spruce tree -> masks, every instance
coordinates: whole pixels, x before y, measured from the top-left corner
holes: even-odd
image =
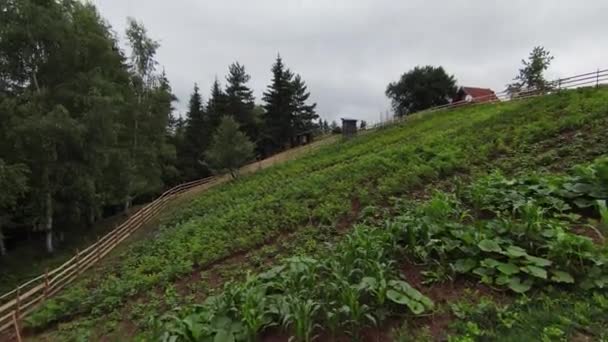
[[[190,98],[188,111],[186,115],[184,135],[179,158],[183,176],[188,180],[200,178],[204,176],[207,172],[201,163],[202,159],[202,154],[205,150],[209,142],[210,136],[206,123],[202,97],[196,83]]]
[[[220,83],[216,77],[213,84],[211,89],[211,93],[209,99],[207,103],[207,118],[209,130],[211,132],[215,132],[223,116],[226,115],[226,95],[223,91]]]
[[[311,104],[307,104],[310,94],[307,90],[305,83],[301,78],[300,75],[296,75],[291,83],[292,89],[292,106],[293,110],[292,117],[293,130],[294,134],[298,134],[312,130],[316,126],[313,121],[319,117],[315,111],[316,103]]]
[[[227,83],[225,93],[225,111],[227,115],[231,115],[239,124],[243,132],[253,141],[258,140],[258,129],[254,117],[254,102],[253,91],[247,85],[251,77],[246,72],[245,67],[237,62],[229,65],[229,72],[226,78]]]
[[[271,69],[273,76],[271,83],[267,88],[263,95],[263,99],[265,102],[264,109],[266,110],[265,117],[265,127],[266,135],[265,148],[266,152],[273,152],[284,147],[293,135],[292,117],[293,109],[293,88],[292,83],[293,75],[290,70],[286,69],[279,54]]]

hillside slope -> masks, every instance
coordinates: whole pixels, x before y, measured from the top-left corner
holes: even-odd
[[[371,212],[390,218],[395,199],[426,198],[433,188],[453,187],[453,176],[466,183],[497,168],[508,174],[533,171],[563,171],[576,164],[590,161],[608,152],[608,89],[582,89],[529,100],[478,106],[414,116],[400,124],[328,146],[297,160],[271,168],[211,190],[177,211],[170,224],[165,225],[153,238],[134,244],[120,255],[120,263],[96,272],[48,303],[29,319],[29,327],[37,332],[52,329],[37,337],[56,340],[82,336],[125,336],[153,330],[147,319],[183,304],[202,301],[201,287],[213,288],[230,278],[242,279],[245,269],[265,270],[281,256],[325,253],[324,242],[335,243],[356,222]],[[237,272],[200,281],[202,273],[228,260]],[[267,259],[252,263],[250,251],[276,245],[277,241],[288,247],[279,252],[273,251]],[[306,232],[307,238],[299,241],[298,232]],[[311,245],[302,247],[302,241]]]

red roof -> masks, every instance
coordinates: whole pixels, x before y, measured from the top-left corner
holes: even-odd
[[[464,92],[465,96],[470,94],[473,102],[482,102],[495,101],[499,99],[496,96],[494,91],[488,88],[465,87],[461,87],[459,91]]]

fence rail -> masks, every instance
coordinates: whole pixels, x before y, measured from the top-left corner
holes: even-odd
[[[70,283],[79,275],[95,264],[134,232],[140,228],[163,209],[175,197],[216,179],[218,177],[208,177],[203,179],[181,184],[166,191],[153,201],[142,208],[113,230],[82,251],[76,251],[76,255],[56,268],[45,273],[20,285],[16,289],[4,294],[0,298],[0,332],[18,324],[21,318],[26,316],[36,309],[38,305],[61,290]]]
[[[495,103],[525,99],[533,97],[557,93],[563,90],[585,87],[598,86],[608,83],[608,69],[598,69],[595,71],[576,75],[558,79],[548,82],[546,87],[542,89],[532,88],[527,88],[516,91],[505,90],[494,94],[474,98],[470,101],[459,101],[437,106],[399,117],[395,117],[389,120],[378,123],[370,127],[371,129],[382,127],[405,120],[409,116],[415,114],[421,114],[436,111],[480,104]]]
[[[81,274],[94,265],[137,230],[154,217],[167,206],[172,199],[191,191],[195,191],[203,185],[215,185],[230,178],[224,175],[204,178],[178,185],[166,191],[153,201],[142,208],[121,224],[82,251],[77,250],[75,255],[61,265],[20,285],[15,289],[0,296],[0,340],[8,328],[15,328],[15,338],[20,342],[20,321],[35,310],[47,299],[56,294],[72,282]],[[313,144],[290,149],[265,159],[246,165],[240,169],[240,173],[251,173],[256,171],[290,159],[302,152],[307,153],[324,145],[332,139],[320,140]]]

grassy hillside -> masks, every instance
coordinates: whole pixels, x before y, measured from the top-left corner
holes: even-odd
[[[415,235],[407,229],[377,230],[372,227],[388,224],[393,216],[411,216],[424,221],[419,207],[429,204],[402,202],[428,196],[431,189],[454,189],[454,184],[468,184],[498,168],[508,175],[537,171],[562,172],[577,164],[589,162],[608,152],[608,90],[587,88],[524,101],[479,106],[413,116],[401,124],[328,146],[297,160],[265,170],[206,192],[183,208],[152,238],[134,244],[119,256],[120,261],[98,270],[48,303],[29,319],[28,326],[36,331],[52,330],[38,337],[54,339],[115,334],[123,336],[156,331],[148,319],[176,307],[202,301],[209,291],[230,278],[242,279],[245,270],[266,271],[281,258],[296,255],[324,255],[330,264],[288,259],[290,269],[305,267],[318,278],[309,279],[310,284],[319,284],[328,278],[324,270],[346,264],[356,268],[358,276],[338,281],[334,291],[352,295],[339,297],[353,306],[335,313],[336,330],[358,335],[362,326],[381,326],[383,332],[391,329],[381,323],[406,313],[408,317],[437,310],[422,287],[406,277],[420,292],[404,282],[395,266],[397,260],[421,258],[417,263],[430,264],[430,260],[422,258],[420,247],[413,251],[400,244],[404,234]],[[245,318],[234,310],[229,313],[233,320],[242,320],[240,336],[253,338],[271,322],[280,323],[277,317],[282,317],[287,331],[297,330],[299,320],[280,315],[284,307],[242,307],[242,295],[232,303],[246,312],[263,311],[260,317]],[[465,197],[446,195],[436,202],[440,214],[432,219],[442,223],[473,224],[504,209],[468,213],[473,201]],[[228,287],[226,291],[249,291],[251,305],[264,303],[265,294],[280,293],[291,287],[286,285],[280,290],[255,277],[247,282]],[[294,298],[285,305],[303,314],[308,312],[312,322],[321,324],[328,335],[330,318],[319,318],[321,312],[332,311],[321,304],[302,302],[294,289]],[[445,264],[446,260],[473,259],[466,264],[479,261],[470,255],[435,255],[428,250],[428,257],[436,258],[435,267],[426,270],[437,273],[436,281],[445,283],[455,279],[454,268]],[[362,276],[374,272],[385,274],[388,287],[381,291],[369,284],[361,286]],[[483,222],[486,239],[518,240],[506,233],[497,234]],[[421,247],[432,240],[443,240],[445,232],[437,231],[436,235],[414,236]],[[302,283],[300,290],[305,291],[306,282],[294,279],[301,273],[272,275],[281,277],[280,282]],[[227,263],[232,271],[200,277],[208,270]],[[380,305],[369,293],[393,290],[390,301],[384,296]],[[359,228],[346,239],[341,238],[355,222],[364,222],[370,227]],[[542,245],[531,256],[546,258]],[[203,319],[197,308],[195,316],[203,327],[208,322]],[[512,287],[530,285],[525,277]],[[509,214],[508,220],[520,220],[516,214]],[[474,274],[469,279],[489,280]],[[320,294],[311,292],[309,297],[319,299]],[[603,253],[590,246],[589,253]],[[282,334],[282,330],[275,327],[273,333]],[[471,332],[462,330],[463,337]]]

